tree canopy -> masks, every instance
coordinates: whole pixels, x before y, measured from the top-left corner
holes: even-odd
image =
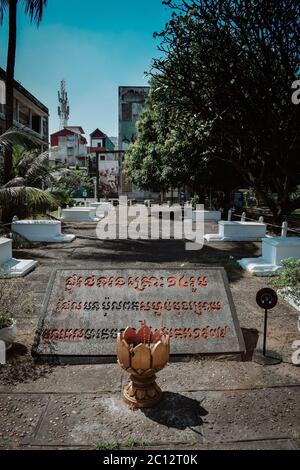
[[[127,159],[127,172],[132,181],[145,185],[154,179],[170,186],[186,181],[194,182],[195,188],[202,184],[222,187],[229,184],[225,177],[238,175],[246,186],[253,187],[261,198],[270,208],[277,219],[300,206],[300,198],[292,197],[300,180],[300,141],[299,137],[300,107],[292,103],[292,85],[299,75],[300,27],[300,5],[298,0],[235,0],[166,0],[172,12],[172,17],[162,32],[155,35],[161,39],[160,49],[162,57],[154,60],[150,74],[152,78],[149,106],[139,126],[139,136],[137,142],[130,148]],[[151,131],[142,128],[148,125]],[[277,196],[277,203],[273,196],[275,192]]]

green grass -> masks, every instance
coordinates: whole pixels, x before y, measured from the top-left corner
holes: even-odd
[[[300,217],[300,209],[295,210],[292,214],[293,215],[299,215]]]
[[[144,448],[146,444],[136,442],[133,438],[129,438],[126,442],[122,443],[116,441],[114,442],[102,442],[97,444],[96,446],[96,450],[113,450],[128,449],[132,450],[136,447],[140,447]]]
[[[58,211],[52,211],[54,212],[50,212],[50,215],[53,217],[58,218]]]
[[[96,446],[96,450],[120,450],[120,444],[116,442],[104,442],[102,443],[98,443]]]

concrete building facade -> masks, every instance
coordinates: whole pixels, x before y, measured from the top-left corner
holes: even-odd
[[[91,166],[90,173],[95,178],[96,192],[96,196],[98,199],[102,197],[118,197],[120,186],[120,164],[122,160],[123,152],[115,149],[115,144],[111,138],[110,138],[99,129],[97,128],[90,136],[90,146],[88,149],[88,153],[90,158]]]
[[[40,143],[44,150],[49,146],[49,109],[43,104],[17,81],[14,82],[14,125],[17,127],[21,127],[25,130],[33,135]],[[5,83],[6,79],[6,72],[0,67],[0,135],[5,131],[5,116],[6,106],[5,93],[6,87]]]
[[[143,111],[147,106],[146,101],[149,95],[150,87],[145,87],[137,86],[133,87],[127,86],[120,86],[119,89],[119,150],[126,151],[128,148],[129,144],[135,140],[137,135],[137,122],[140,118]]]
[[[51,135],[51,147],[58,147],[58,149],[50,155],[50,163],[53,165],[65,164],[71,167],[88,168],[88,162],[87,141],[84,135],[84,129],[80,126],[69,126]]]
[[[150,87],[140,86],[119,86],[119,142],[119,150],[125,153],[131,143],[134,142],[137,136],[137,123],[143,112],[147,107],[147,99],[149,95]],[[120,194],[124,194],[131,198],[135,198],[139,199],[151,197],[151,192],[142,192],[135,188],[125,180],[123,164],[124,162],[124,154],[122,160],[120,163]]]

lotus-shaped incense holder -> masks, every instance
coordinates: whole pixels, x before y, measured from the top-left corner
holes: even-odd
[[[161,330],[154,332],[144,323],[139,331],[129,327],[123,332],[118,335],[117,346],[117,350],[118,364],[127,372],[131,374],[131,380],[123,392],[123,398],[128,405],[133,408],[147,408],[155,406],[160,400],[162,396],[162,392],[156,381],[156,373],[164,368],[169,361],[170,353],[170,338]]]

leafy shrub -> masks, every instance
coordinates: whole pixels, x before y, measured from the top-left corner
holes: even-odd
[[[24,316],[32,314],[35,312],[36,306],[35,300],[33,299],[31,294],[24,296],[24,288],[21,284],[16,281],[11,281],[0,279],[0,329],[8,327],[13,324],[13,320],[15,316]]]
[[[195,195],[197,196],[194,196],[191,198],[191,202],[193,209],[196,209],[196,207],[199,203],[200,205],[200,199],[198,195]]]
[[[277,277],[273,279],[272,284],[276,287],[282,289],[283,293],[290,297],[293,302],[298,306],[300,306],[300,260],[293,259],[289,259],[282,262],[283,269],[281,273]]]

